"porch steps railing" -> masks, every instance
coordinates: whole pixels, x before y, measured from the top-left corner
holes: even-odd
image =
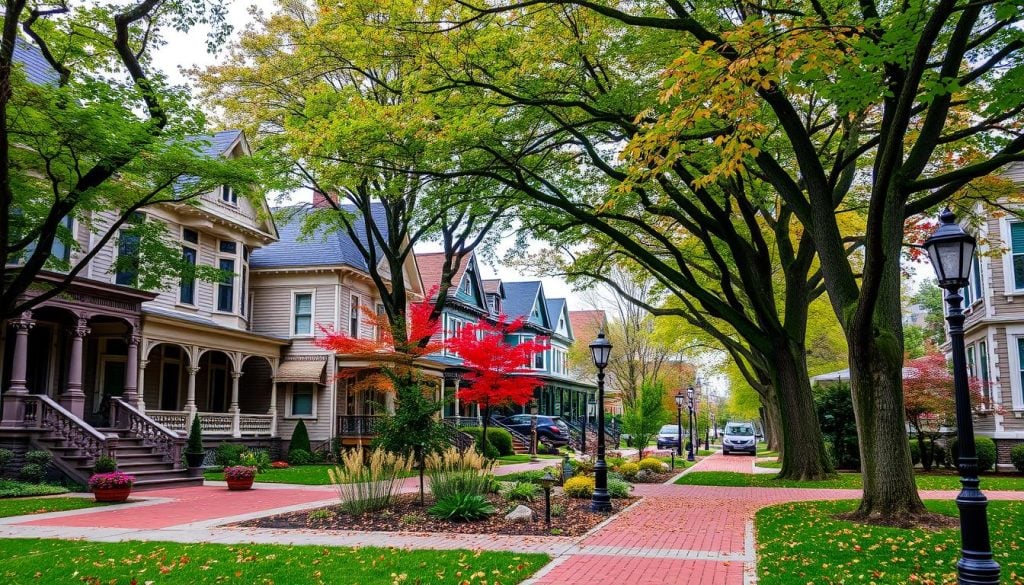
[[[509,432],[512,438],[512,443],[513,451],[517,454],[528,454],[530,451],[531,438],[513,429],[509,426],[498,420],[492,418],[489,424],[499,428],[501,428]]]

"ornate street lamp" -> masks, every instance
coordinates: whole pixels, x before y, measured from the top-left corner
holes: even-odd
[[[947,318],[953,361],[954,387],[959,457],[958,468],[962,489],[956,499],[960,514],[961,546],[961,557],[957,564],[958,582],[963,585],[997,585],[1000,581],[1000,567],[994,560],[991,549],[987,517],[987,500],[980,488],[967,375],[963,327],[965,318],[961,305],[963,298],[959,291],[968,284],[976,243],[975,238],[963,230],[956,221],[953,213],[948,208],[940,214],[940,225],[923,245],[936,272],[939,286],[946,290],[945,299],[949,306]]]
[[[687,451],[687,461],[695,461],[694,450],[694,389],[692,386],[687,389],[687,398],[689,417],[689,441]]]
[[[686,398],[681,389],[674,397],[677,408],[677,437],[678,443],[677,448],[677,452],[680,457],[683,455],[682,428],[681,419],[681,414],[685,399]]]
[[[595,474],[595,487],[592,498],[591,510],[597,512],[610,512],[612,508],[610,496],[607,489],[607,468],[605,456],[604,417],[599,415],[597,429],[597,457],[594,468]],[[598,371],[598,390],[597,401],[599,409],[603,409],[604,399],[604,370],[608,364],[612,345],[606,338],[602,329],[595,341],[590,344],[594,364]]]

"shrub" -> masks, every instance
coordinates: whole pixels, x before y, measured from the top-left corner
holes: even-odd
[[[244,445],[233,443],[222,443],[217,447],[215,455],[215,461],[216,465],[223,467],[235,466],[239,464],[241,456],[248,448]]]
[[[941,465],[945,465],[948,460],[948,455],[943,445],[933,441],[932,446],[933,460],[933,464],[936,468]]]
[[[627,498],[632,488],[632,486],[627,482],[619,479],[609,478],[607,485],[607,489],[611,498]]]
[[[560,504],[551,504],[551,515],[554,517],[560,517],[564,515],[566,509],[564,505]]]
[[[455,521],[469,521],[482,519],[496,512],[494,508],[482,495],[462,493],[455,493],[447,496],[439,500],[429,509],[429,513],[439,518]]]
[[[256,468],[257,472],[264,472],[270,467],[271,463],[268,453],[265,451],[246,451],[241,456],[239,460],[240,465]]]
[[[401,483],[400,478],[409,473],[413,464],[413,458],[377,449],[371,453],[368,463],[364,461],[363,449],[355,449],[343,454],[340,464],[328,470],[329,477],[334,485],[341,501],[341,508],[351,514],[361,514],[388,508],[392,503]]]
[[[594,471],[594,467],[595,461],[590,458],[581,458],[572,462],[574,476],[591,475]]]
[[[860,457],[857,430],[850,385],[846,383],[834,383],[827,386],[816,385],[813,389],[817,413],[823,437],[831,446],[831,461],[836,468],[845,469],[860,469]]]
[[[499,456],[506,456],[514,454],[512,443],[512,436],[506,429],[489,427],[487,436],[488,458],[495,458]],[[469,434],[474,438],[478,452],[481,444],[482,428],[478,427],[467,427],[460,430]],[[491,446],[498,455],[491,456]]]
[[[289,464],[285,461],[275,461],[270,464],[270,468],[271,467],[275,469],[284,469],[289,467]]]
[[[32,484],[11,480],[0,480],[0,498],[39,496],[51,495],[68,493],[69,490],[65,487],[48,484]]]
[[[93,472],[96,474],[110,473],[117,470],[117,461],[113,457],[107,456],[101,456],[95,460],[93,467]]]
[[[606,461],[607,465],[611,468],[619,468],[622,464],[626,463],[626,459],[622,457],[613,456],[611,457],[606,457]]]
[[[296,451],[300,450],[304,451],[308,454],[312,452],[311,446],[307,429],[303,420],[300,420],[294,429],[289,444],[289,461],[291,461],[291,454]]]
[[[1010,458],[1011,462],[1018,471],[1024,473],[1024,442],[1013,447],[1010,452]]]
[[[41,483],[45,476],[45,468],[39,464],[31,463],[26,463],[21,468],[19,472],[19,479],[29,483]]]
[[[424,459],[426,473],[430,480],[430,490],[436,502],[455,494],[469,494],[482,495],[491,491],[495,483],[491,473],[494,463],[473,450],[459,451],[451,446],[447,451],[440,453],[432,453]]]
[[[226,480],[232,480],[236,481],[253,479],[257,473],[257,468],[252,466],[239,465],[237,466],[231,466],[224,469],[224,475]]]
[[[49,451],[41,450],[34,450],[26,453],[24,459],[25,463],[38,465],[44,468],[51,463],[53,456]]]
[[[314,457],[310,452],[299,449],[297,450],[289,450],[288,461],[290,465],[309,465],[314,463]]]
[[[910,452],[912,464],[915,466],[919,464],[921,459],[921,454],[920,447],[917,441],[912,439],[909,443]]]
[[[975,443],[978,462],[978,470],[982,472],[992,469],[996,462],[997,452],[995,444],[993,440],[987,437],[975,436]],[[958,440],[954,438],[950,445],[950,453],[953,459],[953,464],[956,465],[959,457],[958,446]]]
[[[0,473],[2,473],[3,468],[10,463],[13,459],[14,455],[13,451],[6,449],[0,449]]]
[[[185,453],[196,454],[205,453],[205,449],[203,443],[201,423],[198,414],[193,419],[186,445]]]
[[[513,483],[503,482],[502,493],[505,499],[512,501],[523,501],[532,502],[538,496],[541,489],[539,485],[528,482],[517,482]]]
[[[585,476],[577,476],[567,480],[563,486],[564,493],[569,497],[580,498],[587,498],[592,497],[595,486],[595,481],[593,477]]]
[[[638,464],[630,462],[631,463],[625,463],[619,466],[619,471],[626,480],[634,480],[640,468]]]
[[[102,473],[91,476],[88,484],[90,489],[106,489],[131,487],[136,480],[135,476],[116,471],[109,473]]]
[[[637,465],[639,470],[645,470],[654,473],[661,473],[663,470],[663,463],[659,459],[652,457],[648,457],[641,460]]]
[[[538,483],[539,479],[544,476],[545,472],[540,470],[534,470],[530,471],[524,471],[507,474],[501,476],[501,482],[521,482]],[[552,471],[553,476],[557,477],[557,475]]]

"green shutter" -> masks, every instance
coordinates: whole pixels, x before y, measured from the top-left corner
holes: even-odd
[[[1024,223],[1016,222],[1011,224],[1011,246],[1014,254],[1024,253]]]

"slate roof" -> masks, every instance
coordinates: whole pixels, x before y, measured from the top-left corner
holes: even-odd
[[[566,299],[562,298],[549,298],[547,301],[547,309],[550,321],[551,329],[556,332],[557,330],[558,321],[561,317],[566,305]],[[571,323],[566,323],[566,337],[571,338],[572,331],[571,327]]]
[[[42,85],[55,84],[59,83],[60,77],[58,73],[46,60],[39,48],[18,36],[15,42],[13,54],[13,61],[22,65],[28,80],[32,83]]]
[[[300,209],[294,209],[278,222],[279,241],[253,251],[250,260],[250,265],[253,269],[312,266],[349,266],[369,273],[369,268],[364,258],[346,230],[338,229],[325,234],[323,227],[316,233],[304,238],[300,235],[304,218],[312,211],[307,207]],[[371,209],[374,220],[385,237],[387,237],[387,225],[383,206],[375,203]],[[359,241],[366,245],[368,240],[363,221],[360,217],[354,224]],[[356,212],[355,206],[343,205],[343,209],[352,213]]]
[[[522,317],[526,320],[529,320],[535,302],[538,297],[542,284],[540,281],[528,281],[526,282],[504,282],[503,285],[506,293],[503,308],[510,321]]]
[[[185,140],[189,142],[202,142],[204,143],[200,151],[204,156],[214,157],[224,154],[238,138],[243,133],[239,130],[225,130],[210,134],[197,135],[185,137]]]

